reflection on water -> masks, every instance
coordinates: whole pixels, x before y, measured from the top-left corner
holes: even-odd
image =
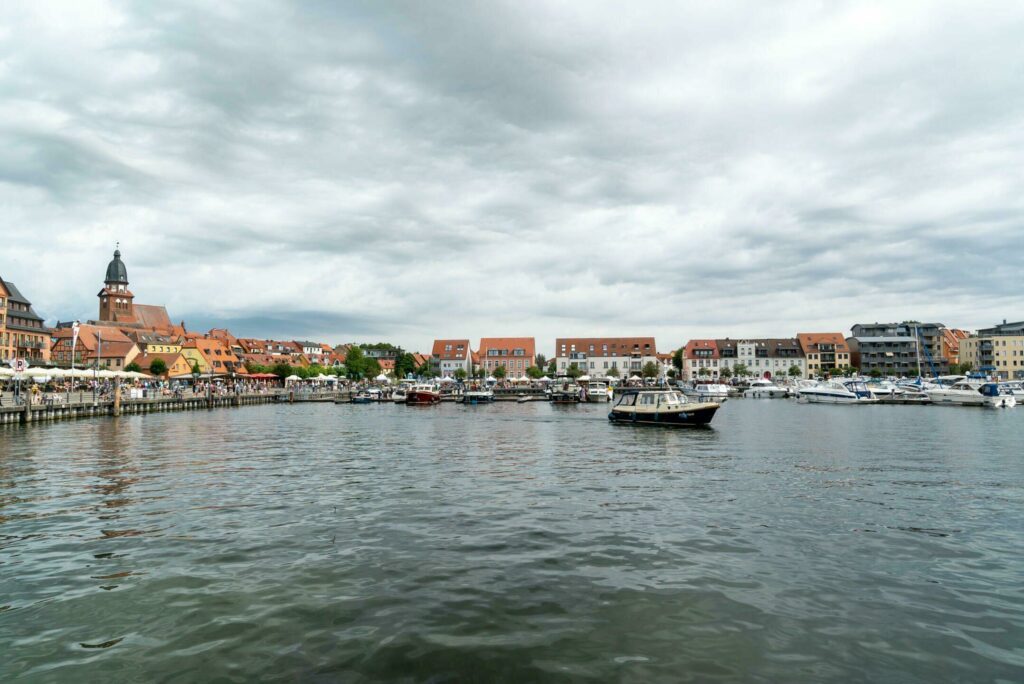
[[[266,676],[303,680],[520,681],[592,679],[642,681],[1019,681],[1024,665],[1023,463],[1019,456],[1024,418],[1019,412],[906,407],[803,406],[783,401],[729,401],[706,431],[609,426],[605,406],[503,405],[412,409],[401,406],[269,406],[203,413],[150,415],[0,430],[0,679],[32,681],[248,681]]]

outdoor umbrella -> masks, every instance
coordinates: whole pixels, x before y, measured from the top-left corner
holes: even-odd
[[[589,375],[583,375],[578,378],[578,381],[588,381],[591,379]]]
[[[302,379],[298,376],[296,375],[291,375],[284,379],[289,382],[299,381]]]
[[[13,377],[15,374],[12,368],[6,367],[0,367],[0,377]]]
[[[388,378],[385,374],[381,373],[375,379],[376,381],[383,382],[387,382]]]
[[[538,380],[541,382],[551,382],[551,380],[548,376],[544,375]]]

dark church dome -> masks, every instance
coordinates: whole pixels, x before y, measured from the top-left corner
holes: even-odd
[[[105,283],[119,283],[128,284],[126,268],[120,258],[121,254],[118,248],[114,253],[113,259],[109,264],[106,271]]]

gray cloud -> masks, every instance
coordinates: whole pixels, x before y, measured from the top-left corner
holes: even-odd
[[[242,334],[292,335],[330,340],[393,338],[411,348],[426,348],[434,336],[534,334],[548,352],[556,334],[655,334],[666,349],[691,337],[847,329],[854,321],[912,317],[971,327],[1017,315],[1024,183],[1024,89],[1020,89],[1024,11],[1017,4],[925,3],[646,3],[627,9],[616,3],[334,2],[160,3],[96,0],[67,3],[21,0],[0,7],[0,205],[6,249],[1,267],[51,319],[89,316],[113,242],[120,239],[138,301],[167,303],[174,318],[236,326]]]

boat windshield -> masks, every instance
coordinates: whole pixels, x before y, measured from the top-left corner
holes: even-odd
[[[635,405],[637,394],[635,393],[627,393],[621,395],[616,403],[616,406],[631,406]]]

